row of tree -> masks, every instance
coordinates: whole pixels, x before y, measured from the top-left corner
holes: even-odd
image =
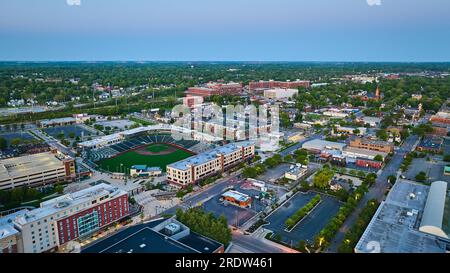
[[[309,213],[321,200],[321,198],[320,194],[318,194],[312,198],[307,204],[298,210],[290,217],[285,221],[285,226],[290,230]]]
[[[199,208],[191,208],[185,211],[177,208],[176,215],[177,219],[182,223],[189,227],[193,231],[215,240],[225,245],[225,246],[229,244],[232,238],[231,231],[228,225],[226,218],[222,215],[217,218],[211,213],[207,213],[203,210]]]

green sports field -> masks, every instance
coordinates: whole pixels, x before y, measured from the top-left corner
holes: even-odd
[[[164,144],[153,144],[155,145],[151,145],[147,147],[146,146],[146,151],[157,153],[165,151],[172,148],[171,146]]]
[[[134,165],[146,165],[152,167],[159,167],[165,171],[167,165],[192,156],[192,154],[186,151],[180,149],[176,149],[176,151],[172,153],[163,155],[143,155],[138,153],[134,151],[130,151],[112,158],[106,159],[96,163],[104,170],[112,172],[120,172],[124,173],[126,168],[129,168]],[[164,151],[170,148],[173,149],[173,147],[168,145],[162,144],[155,144],[147,147],[146,150],[153,152],[159,152]],[[121,163],[123,165],[121,168]]]

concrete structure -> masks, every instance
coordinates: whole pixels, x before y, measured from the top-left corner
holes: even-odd
[[[130,167],[130,176],[135,177],[153,177],[162,175],[162,169],[158,167],[149,167],[145,165],[135,165]]]
[[[351,147],[364,149],[381,152],[388,153],[390,153],[394,151],[394,144],[388,142],[376,140],[373,140],[365,138],[357,138],[355,139],[350,141],[349,147],[350,146]]]
[[[158,125],[154,125],[143,127],[136,128],[113,134],[104,136],[88,141],[78,143],[78,147],[82,149],[97,149],[103,147],[112,145],[141,134],[152,133],[150,132],[159,133],[174,133],[178,134],[186,139],[188,137],[194,140],[199,140],[209,142],[214,142],[222,139],[210,135],[173,125],[160,124]]]
[[[319,153],[325,150],[337,150],[342,151],[346,145],[345,143],[341,143],[328,141],[317,139],[316,139],[309,141],[305,142],[302,146],[302,148],[313,152]]]
[[[19,214],[12,220],[14,227],[20,234],[21,250],[26,253],[37,253],[53,251],[73,240],[87,236],[129,215],[128,193],[112,186],[103,183],[92,187],[76,192],[58,197],[41,203],[39,208]]]
[[[56,150],[53,151],[28,155],[0,160],[0,190],[12,189],[17,187],[28,186],[32,187],[55,183],[72,181],[76,175],[75,160],[72,158],[64,155]]]
[[[277,88],[275,89],[269,89],[264,91],[264,97],[269,99],[278,100],[283,100],[291,98],[293,98],[294,95],[298,95],[298,89],[287,89]]]
[[[448,239],[450,230],[449,229],[448,214],[446,218],[445,213],[446,213],[445,208],[448,202],[447,197],[447,183],[443,181],[435,181],[430,187],[426,204],[424,210],[419,230],[423,232]]]
[[[184,187],[190,184],[193,184],[203,179],[221,172],[223,172],[228,168],[253,157],[255,153],[255,147],[253,143],[247,141],[232,143],[211,150],[171,164],[167,166],[167,178],[171,184]]]
[[[442,197],[445,193],[446,189],[444,189],[441,182],[437,183],[440,185],[434,187],[433,192],[430,193],[431,188],[425,185],[413,182],[402,180],[398,180],[393,186],[386,199],[380,205],[355,248],[355,253],[445,253],[449,246],[449,241],[445,238],[419,231],[422,220],[425,216],[427,226],[430,224],[434,226],[437,224],[442,211]],[[427,212],[426,203],[430,202],[429,208],[439,208],[439,212]],[[436,196],[440,198],[437,202],[433,200]],[[424,215],[429,213],[429,217]]]
[[[240,207],[246,208],[251,206],[252,199],[249,195],[238,192],[238,191],[231,190],[222,194],[221,196],[223,200]]]

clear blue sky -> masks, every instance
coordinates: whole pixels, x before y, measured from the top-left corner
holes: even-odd
[[[257,61],[450,61],[450,1],[446,0],[0,0],[0,60],[28,60],[32,61],[81,60],[89,61],[100,60],[183,60],[228,61],[232,60]],[[71,5],[67,3],[81,1],[81,5]],[[381,5],[369,5],[367,1],[375,3],[381,1]]]

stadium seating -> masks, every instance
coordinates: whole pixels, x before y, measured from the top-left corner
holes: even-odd
[[[143,135],[134,137],[113,145],[101,148],[87,152],[84,155],[85,158],[91,160],[89,161],[95,162],[112,157],[118,154],[134,149],[138,148],[139,146],[152,144],[153,143],[164,143],[173,144],[186,149],[189,149],[199,143],[198,141],[190,140],[181,140],[177,141],[172,138],[170,134],[153,134],[151,135]]]

